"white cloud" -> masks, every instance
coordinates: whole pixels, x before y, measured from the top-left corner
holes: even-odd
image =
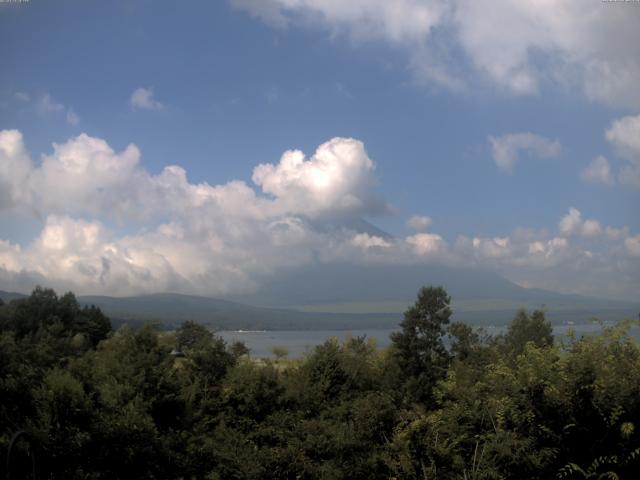
[[[496,271],[518,284],[527,286],[572,293],[578,293],[602,297],[609,295],[621,298],[631,299],[637,297],[637,291],[640,286],[640,264],[633,253],[640,253],[635,247],[640,246],[627,238],[628,228],[616,229],[607,226],[606,231],[619,230],[615,238],[607,236],[581,236],[571,241],[563,235],[556,236],[545,230],[516,230],[508,236],[491,238],[481,237],[469,238],[462,235],[458,238],[452,251],[452,257],[465,266],[474,265]],[[578,228],[577,232],[582,232],[582,222]]]
[[[508,134],[498,137],[490,136],[489,139],[493,159],[498,167],[508,172],[512,172],[515,164],[519,159],[521,153],[529,153],[529,155],[541,158],[550,158],[557,157],[560,153],[561,148],[560,144],[557,140],[553,141],[532,133],[516,133]]]
[[[640,189],[640,115],[635,116],[627,116],[613,122],[611,126],[605,133],[606,138],[613,146],[616,151],[625,161],[620,170],[618,176],[620,184],[625,185],[631,188]]]
[[[589,219],[584,222],[582,226],[581,231],[582,235],[589,237],[593,237],[601,235],[604,232],[600,224],[597,220]]]
[[[135,109],[158,110],[164,109],[164,105],[160,102],[154,98],[154,92],[152,87],[147,88],[141,87],[133,91],[130,97],[130,102],[131,106]]]
[[[55,100],[50,94],[46,93],[39,98],[38,107],[41,113],[46,114],[54,112],[60,112],[64,110],[64,105]]]
[[[472,241],[473,248],[483,257],[495,258],[504,257],[510,255],[510,239],[506,237],[485,238],[485,239],[475,237]]]
[[[421,256],[438,255],[444,253],[447,248],[447,244],[441,236],[436,234],[419,233],[414,235],[413,235],[406,238],[406,242],[412,246],[415,253]]]
[[[264,23],[273,27],[282,28],[286,27],[290,22],[287,17],[281,13],[280,6],[273,2],[261,0],[230,0],[231,5],[249,12],[253,16],[264,22]]]
[[[640,257],[640,235],[635,235],[637,236],[626,238],[625,241],[625,245],[628,252],[630,256],[636,257]]]
[[[383,238],[374,235],[370,235],[366,233],[359,233],[354,236],[351,240],[351,244],[355,246],[360,248],[367,249],[373,247],[378,247],[387,248],[391,247],[391,244]]]
[[[417,231],[423,231],[427,230],[432,223],[432,219],[427,216],[423,216],[415,215],[410,217],[407,222],[407,226],[411,229]]]
[[[634,165],[624,165],[620,170],[618,177],[619,183],[633,189],[640,189],[640,166]]]
[[[609,162],[604,156],[598,156],[582,171],[581,176],[582,180],[588,183],[610,186],[614,185],[615,181],[611,171]]]
[[[2,130],[0,133],[0,211],[29,203],[29,193],[24,187],[26,184],[32,169],[31,161],[29,156],[25,149],[21,133],[16,130]]]
[[[4,249],[11,258],[0,265],[16,276],[21,270],[51,280],[54,284],[79,291],[119,293],[168,290],[216,294],[247,289],[253,286],[253,276],[291,265],[308,264],[315,258],[355,257],[363,248],[392,246],[384,238],[343,228],[331,229],[310,227],[307,218],[328,226],[384,208],[384,203],[371,190],[374,184],[373,165],[360,141],[337,138],[321,145],[309,160],[299,151],[286,152],[278,164],[262,164],[253,171],[256,185],[263,188],[260,194],[242,181],[232,181],[224,185],[194,184],[189,182],[185,170],[178,166],[168,166],[159,175],[151,175],[140,166],[140,151],[133,144],[117,153],[103,140],[82,134],[62,144],[55,144],[51,154],[43,156],[40,166],[32,166],[19,131],[1,131],[0,136],[0,182],[3,194],[0,209],[36,211],[47,219],[40,237],[30,245]],[[111,220],[140,229],[137,233],[120,238],[106,227],[104,221]],[[93,216],[91,221],[76,219],[70,215]]]
[[[304,153],[298,150],[286,151],[277,165],[269,164],[261,164],[254,169],[252,180],[266,193],[275,197],[275,206],[285,211],[314,216],[341,211],[347,213],[374,213],[385,208],[384,204],[371,193],[375,180],[373,174],[375,167],[373,162],[368,156],[361,141],[347,138],[335,138],[319,146],[311,158],[306,159]]]
[[[473,264],[501,271],[511,278],[516,273],[535,271],[539,269],[554,269],[568,260],[571,247],[567,239],[563,237],[555,237],[549,238],[546,232],[529,232],[515,231],[510,236],[489,238],[483,237],[468,238],[462,235],[457,239],[454,251],[457,257],[462,260],[465,265]],[[550,276],[554,273],[549,272]]]
[[[308,159],[301,151],[287,151],[277,163],[259,165],[254,171],[255,188],[239,180],[217,185],[189,182],[186,170],[173,164],[154,176],[141,166],[139,149],[132,144],[118,153],[104,140],[83,134],[57,145],[37,163],[33,164],[18,130],[0,131],[0,209],[20,216],[34,212],[44,220],[41,232],[32,240],[15,245],[0,237],[0,289],[41,283],[82,293],[126,294],[167,291],[215,295],[247,291],[288,267],[309,267],[325,262],[394,264],[441,263],[494,269],[521,284],[598,294],[598,287],[607,289],[603,294],[631,297],[640,282],[637,255],[640,237],[631,235],[627,227],[604,226],[593,218],[585,220],[575,207],[560,222],[558,233],[519,229],[507,235],[460,237],[452,246],[438,233],[419,233],[402,238],[385,237],[355,226],[361,215],[384,210],[384,201],[375,195],[374,165],[359,140],[335,138],[319,146]]]
[[[104,140],[90,137],[84,133],[60,145],[54,144],[54,154],[43,156],[41,167],[32,171],[26,189],[30,191],[30,195],[33,200],[32,208],[45,213],[51,211],[64,212],[75,211],[102,214],[112,208],[114,213],[123,213],[131,199],[133,185],[131,184],[140,155],[138,149],[131,144],[122,153],[116,154]]]
[[[382,39],[409,46],[426,40],[432,28],[439,24],[446,9],[439,2],[431,0],[397,0],[393,2],[382,0],[352,0],[348,2],[342,2],[322,0],[268,0],[264,1],[246,0],[232,0],[232,4],[247,11],[267,22],[281,27],[289,25],[316,24],[328,29],[333,35],[346,34],[356,41],[363,41],[373,39]]]
[[[80,121],[80,119],[78,115],[71,109],[70,108],[67,112],[66,116],[66,120],[69,125],[76,126]]]
[[[581,212],[575,208],[571,207],[568,214],[562,218],[559,224],[559,229],[562,234],[566,235],[570,235],[574,233],[582,224]]]
[[[619,151],[621,155],[626,157],[635,163],[640,163],[640,115],[635,116],[627,116],[614,121],[609,129],[605,133],[606,139]]]
[[[568,236],[575,234],[579,234],[586,237],[593,237],[601,235],[603,233],[603,229],[600,223],[596,220],[592,219],[582,220],[581,212],[575,208],[571,207],[568,214],[563,217],[559,223],[559,230],[563,235]]]
[[[36,107],[39,114],[43,116],[64,114],[66,121],[69,125],[75,126],[79,123],[80,119],[71,107],[66,106],[55,99],[48,93],[44,93],[39,98],[36,104]],[[29,101],[30,99],[29,94],[22,92],[15,93],[16,97],[24,101]]]
[[[628,227],[618,228],[607,226],[605,229],[606,236],[612,239],[616,239],[625,238],[629,236],[629,229]]]
[[[511,0],[495,0],[490,8],[475,0],[454,0],[447,2],[432,0],[353,0],[346,2],[323,0],[231,0],[233,4],[270,25],[280,28],[291,27],[325,29],[333,38],[344,34],[355,42],[383,41],[405,51],[413,71],[424,80],[456,90],[481,83],[479,79],[488,79],[499,88],[517,94],[535,94],[545,83],[568,90],[579,88],[588,98],[611,105],[640,107],[640,91],[636,88],[640,74],[640,58],[635,47],[640,41],[637,12],[620,3],[531,1]]]

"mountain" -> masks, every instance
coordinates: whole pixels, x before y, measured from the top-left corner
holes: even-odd
[[[160,322],[165,328],[173,328],[188,320],[206,324],[218,330],[316,330],[320,329],[339,330],[374,328],[392,328],[398,324],[399,320],[398,316],[393,314],[381,314],[363,315],[355,314],[303,312],[294,310],[257,307],[214,298],[168,293],[123,297],[97,296],[77,296],[80,305],[96,305],[109,317],[116,328],[125,323],[135,327],[150,321]],[[24,294],[0,291],[0,298],[7,303],[15,299],[26,298]]]
[[[4,303],[8,303],[14,300],[24,298],[28,295],[16,292],[9,292],[0,290],[0,298]]]
[[[623,302],[576,295],[568,295],[537,289],[523,288],[494,273],[476,269],[416,266],[362,266],[343,264],[329,264],[305,270],[290,270],[273,277],[262,279],[262,287],[258,292],[221,299],[169,293],[123,297],[95,296],[78,296],[80,304],[99,306],[112,320],[114,324],[158,321],[169,327],[178,325],[187,319],[208,324],[217,329],[242,329],[299,330],[395,328],[402,317],[402,313],[415,299],[417,291],[423,285],[443,285],[452,297],[453,319],[480,325],[499,325],[508,323],[518,308],[545,308],[551,321],[558,324],[569,322],[587,322],[594,316],[606,321],[617,321],[628,317],[637,318],[640,307],[640,303]],[[22,295],[16,293],[0,292],[0,297],[7,302]]]
[[[207,324],[219,330],[256,330],[260,329],[279,330],[382,328],[392,327],[398,323],[397,316],[386,314],[367,315],[343,313],[305,312],[288,309],[266,308],[213,298],[171,293],[126,297],[88,296],[78,296],[79,303],[98,306],[109,316],[117,319],[119,323],[127,320],[144,321],[154,320],[170,326],[176,326],[184,321],[189,320]]]
[[[380,265],[326,264],[309,269],[291,269],[259,282],[264,286],[255,293],[230,297],[238,301],[264,305],[283,307],[348,302],[413,301],[419,287],[426,285],[444,286],[454,300],[505,299],[522,302],[534,302],[540,305],[546,303],[580,303],[619,306],[621,302],[576,295],[563,294],[539,289],[524,288],[495,273],[482,269],[416,265]]]
[[[293,308],[306,312],[366,314],[401,314],[414,300],[418,289],[425,285],[443,285],[452,297],[454,316],[458,319],[474,323],[491,324],[502,324],[511,319],[518,308],[545,308],[551,320],[557,323],[587,321],[592,317],[613,321],[628,317],[636,318],[640,309],[640,302],[625,302],[521,287],[499,275],[482,269],[416,265],[378,265],[326,264],[309,269],[292,269],[277,276],[261,281],[262,288],[253,294],[231,297],[234,301],[279,308]]]

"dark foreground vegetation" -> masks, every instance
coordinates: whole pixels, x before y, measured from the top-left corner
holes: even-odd
[[[490,338],[464,324],[450,322],[449,298],[442,288],[422,288],[415,303],[407,312],[390,348],[381,352],[365,338],[353,338],[340,345],[331,339],[300,360],[253,361],[242,344],[228,345],[199,324],[186,323],[174,333],[160,332],[154,325],[112,331],[109,320],[97,308],[81,308],[71,293],[58,298],[52,290],[36,289],[30,297],[0,306],[0,469],[10,478],[93,479],[269,479],[461,479],[640,478],[640,348],[627,332],[630,322],[605,330],[599,336],[555,342],[543,312],[518,312],[504,335]]]

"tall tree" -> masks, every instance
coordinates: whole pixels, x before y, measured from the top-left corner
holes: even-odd
[[[527,343],[532,342],[538,347],[547,347],[552,346],[554,342],[553,331],[551,324],[546,318],[544,311],[535,310],[530,316],[526,310],[522,309],[516,313],[514,318],[509,325],[506,334],[503,339],[506,352],[516,355],[521,354],[524,350]]]
[[[439,379],[444,378],[450,357],[443,342],[443,337],[452,312],[450,308],[451,298],[443,287],[423,287],[418,293],[416,302],[404,314],[404,319],[400,324],[402,331],[391,334],[394,355],[405,377],[407,391],[416,401],[429,401],[431,397],[431,390]]]

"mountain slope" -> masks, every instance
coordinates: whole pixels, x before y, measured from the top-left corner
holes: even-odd
[[[327,264],[308,269],[292,269],[273,278],[264,279],[261,283],[264,287],[252,294],[229,297],[234,300],[247,303],[281,307],[347,302],[412,301],[420,287],[426,285],[440,285],[445,287],[454,300],[475,300],[500,299],[521,302],[534,302],[540,305],[547,303],[569,303],[578,304],[619,305],[624,302],[598,299],[577,295],[570,295],[522,287],[493,272],[479,269],[416,265],[395,265],[367,266],[347,264]]]
[[[584,322],[594,317],[609,321],[615,321],[630,317],[637,318],[640,303],[623,302],[523,288],[494,273],[476,269],[415,266],[362,266],[343,264],[329,264],[305,270],[291,270],[274,277],[262,279],[262,289],[252,294],[222,299],[168,293],[125,297],[93,296],[78,296],[79,303],[98,306],[118,324],[125,322],[159,321],[169,326],[175,326],[188,319],[208,324],[219,329],[335,329],[390,328],[397,326],[402,317],[402,313],[414,300],[418,289],[425,285],[443,285],[453,298],[453,319],[477,324],[498,325],[508,323],[518,308],[545,308],[553,323]],[[16,293],[0,292],[0,298],[6,301],[22,296]]]

